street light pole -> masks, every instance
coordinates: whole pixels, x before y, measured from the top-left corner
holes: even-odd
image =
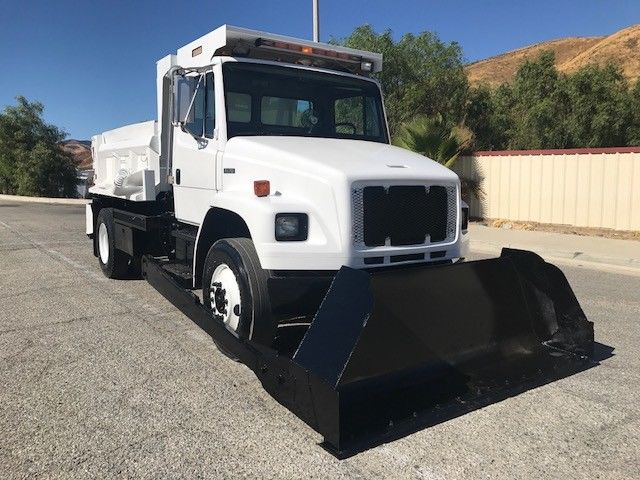
[[[319,0],[313,0],[313,41],[315,42],[319,42],[319,34],[320,36],[319,27]]]

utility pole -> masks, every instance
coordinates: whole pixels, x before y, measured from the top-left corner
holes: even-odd
[[[319,0],[313,0],[313,41],[315,42],[319,42],[320,31],[319,30]]]

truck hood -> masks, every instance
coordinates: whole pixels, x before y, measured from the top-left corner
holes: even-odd
[[[347,181],[366,180],[402,180],[455,183],[458,179],[456,174],[442,165],[424,156],[392,145],[368,141],[324,138],[275,136],[237,136],[228,141],[224,154],[236,159],[252,160],[258,163],[266,162],[272,168],[304,173],[311,176],[332,177],[346,177]]]

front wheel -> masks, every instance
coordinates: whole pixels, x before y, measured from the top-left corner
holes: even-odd
[[[214,321],[220,322],[238,338],[249,339],[267,346],[272,344],[276,334],[277,326],[272,319],[267,284],[267,274],[261,267],[253,242],[246,238],[231,238],[217,241],[210,249],[205,260],[202,283],[203,287],[203,303],[210,312]]]

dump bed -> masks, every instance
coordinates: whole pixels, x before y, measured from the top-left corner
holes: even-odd
[[[159,142],[157,132],[157,121],[147,121],[117,128],[92,137],[92,147],[93,165],[95,173],[95,184],[89,191],[94,194],[112,196],[135,201],[144,201],[155,200],[157,193],[166,188],[163,184],[166,174],[161,167],[159,159]]]

